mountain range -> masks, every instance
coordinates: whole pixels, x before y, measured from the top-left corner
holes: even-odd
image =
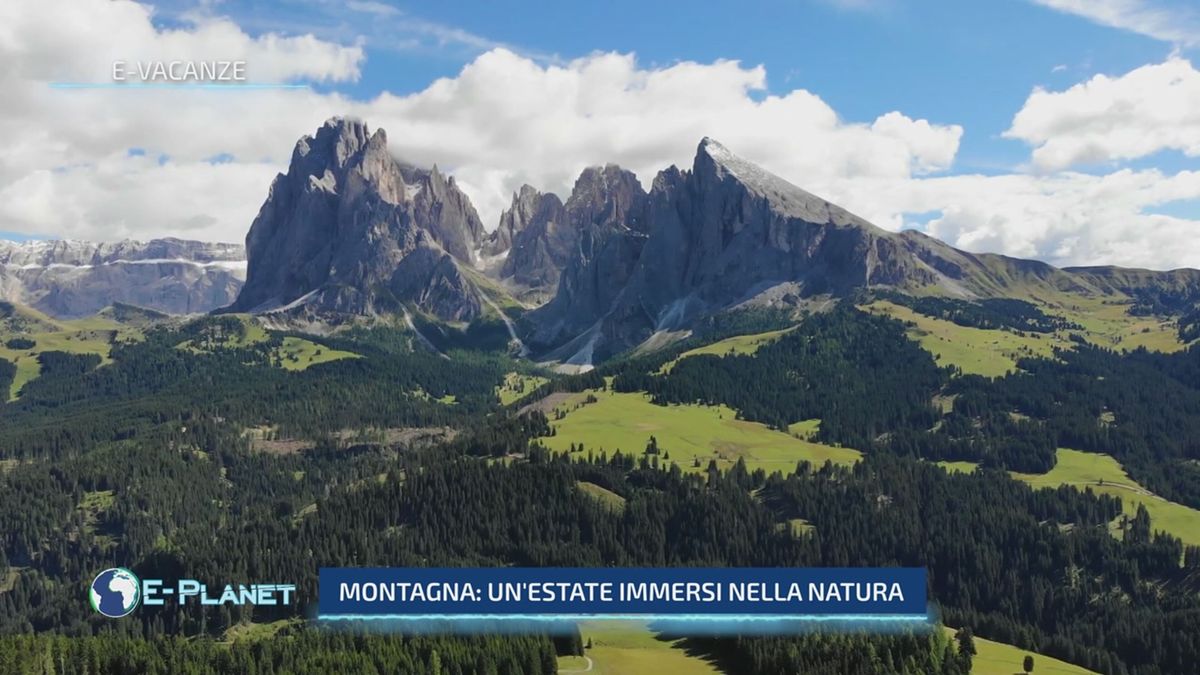
[[[241,290],[246,268],[244,250],[241,245],[208,243],[175,239],[159,239],[146,242],[128,241],[97,243],[70,240],[15,242],[0,241],[0,299],[30,306],[55,317],[74,318],[92,315],[113,304],[129,304],[175,314],[205,313],[230,304]]]
[[[971,300],[1007,297],[1037,302],[1064,294],[1121,297],[1143,311],[1168,314],[1189,311],[1200,299],[1200,270],[1157,272],[1111,267],[1057,268],[1041,262],[962,251],[917,231],[889,232],[744,160],[713,139],[702,139],[690,169],[671,167],[659,172],[648,192],[634,174],[613,164],[584,169],[566,199],[522,185],[490,234],[452,176],[399,161],[388,151],[386,133],[355,120],[336,118],[297,142],[287,171],[277,176],[246,238],[243,286],[241,247],[169,240],[107,244],[44,242],[0,246],[0,297],[28,304],[56,316],[81,316],[117,301],[173,313],[220,311],[265,314],[283,322],[397,315],[453,326],[502,320],[513,339],[540,359],[584,368],[618,353],[677,340],[704,318],[735,308],[763,306],[796,311],[873,290]]]

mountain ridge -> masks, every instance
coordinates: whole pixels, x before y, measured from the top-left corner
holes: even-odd
[[[0,241],[0,299],[29,306],[59,318],[77,318],[94,314],[109,306],[122,303],[173,314],[202,314],[229,304],[241,288],[246,266],[243,247],[237,244],[209,243],[172,238],[143,241],[92,242],[77,240],[52,240],[20,242]]]
[[[276,176],[242,246],[164,239],[151,242],[0,244],[0,297],[28,304],[53,315],[91,313],[117,302],[173,313],[210,311],[271,314],[277,323],[315,318],[421,314],[428,320],[462,326],[498,315],[515,344],[539,358],[585,367],[622,352],[677,340],[704,318],[739,307],[764,306],[793,310],[817,308],[871,289],[972,300],[1002,297],[1044,302],[1064,294],[1123,297],[1137,313],[1181,314],[1200,306],[1200,271],[1186,268],[1164,272],[1112,266],[1057,267],[1041,261],[963,251],[917,230],[888,231],[742,158],[711,137],[700,140],[691,168],[668,167],[658,173],[647,191],[634,174],[614,164],[586,167],[565,199],[526,184],[514,192],[495,229],[487,233],[468,196],[436,166],[424,170],[394,157],[388,149],[386,132],[354,119],[331,118],[314,133],[298,139],[287,171]],[[132,268],[125,256],[155,268],[161,296],[174,298],[190,283],[203,297],[168,301],[146,293],[111,293],[87,303],[69,301],[70,291],[29,293],[23,280],[48,273],[38,267],[73,267]],[[195,269],[220,278],[181,274],[177,268]]]
[[[428,171],[397,161],[388,151],[385,131],[371,132],[363,121],[331,118],[313,135],[299,139],[287,171],[278,175],[246,238],[248,268],[246,285],[228,311],[260,312],[302,309],[369,315],[381,312],[401,312],[409,302],[443,320],[470,321],[479,316],[483,307],[476,290],[457,268],[458,263],[472,265],[485,231],[468,197],[435,166]]]

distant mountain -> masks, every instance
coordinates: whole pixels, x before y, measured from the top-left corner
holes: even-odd
[[[568,214],[561,200],[554,194],[542,193],[525,184],[513,197],[511,207],[502,213],[498,227],[489,235],[482,252],[487,259],[485,269],[510,285],[517,295],[539,304],[554,293],[562,270],[575,247],[578,237],[578,229],[568,218]]]
[[[0,299],[27,305],[57,318],[74,318],[93,314],[117,302],[173,314],[205,313],[230,303],[241,288],[245,273],[245,255],[241,245],[207,243],[174,239],[157,239],[145,242],[127,241],[98,243],[70,240],[15,242],[0,241]]]
[[[1060,293],[1108,294],[1117,291],[1135,296],[1140,292],[1183,306],[1200,298],[1200,272],[1189,270],[1166,273],[1099,268],[1061,270],[1040,262],[961,251],[919,232],[887,232],[842,208],[813,195],[740,158],[711,138],[701,141],[691,171],[670,168],[659,173],[649,194],[642,198],[630,187],[620,200],[628,207],[584,234],[553,299],[529,315],[527,341],[536,353],[582,367],[665,334],[686,331],[699,319],[740,305],[800,307],[811,298],[845,297],[873,288],[964,298],[1051,296]]]
[[[611,284],[580,278],[579,274],[594,256],[603,256],[607,240],[612,235],[627,229],[636,219],[646,195],[634,175],[615,165],[589,167],[582,172],[565,204],[555,195],[541,193],[526,185],[514,198],[513,204],[501,217],[500,224],[489,239],[493,256],[500,243],[507,239],[512,241],[497,275],[522,297],[543,302],[555,295],[565,271],[568,277],[567,284],[573,299],[587,298]],[[573,291],[584,287],[592,290],[579,293]],[[601,269],[593,267],[592,271],[601,274]],[[617,273],[612,268],[605,273]]]
[[[76,317],[123,304],[175,314],[214,310],[269,313],[288,325],[361,316],[404,315],[411,325],[464,333],[445,344],[470,343],[471,336],[507,334],[519,353],[583,368],[631,348],[650,348],[684,337],[700,320],[738,307],[815,308],[874,289],[965,299],[1004,297],[1046,302],[1072,295],[1121,299],[1134,313],[1179,316],[1200,331],[1200,271],[1157,272],[1106,267],[1060,269],[1041,262],[964,252],[919,232],[889,232],[746,161],[712,139],[701,141],[690,169],[669,168],[658,173],[648,193],[632,173],[614,164],[584,169],[566,200],[522,185],[492,233],[486,233],[474,207],[452,177],[398,161],[389,153],[385,131],[336,117],[296,144],[287,172],[276,177],[242,247],[171,240],[101,244],[70,242],[0,243],[0,298],[26,304],[57,317]],[[466,331],[479,318],[495,325]]]
[[[300,310],[364,315],[403,311],[407,302],[443,320],[469,321],[481,315],[481,295],[458,265],[473,266],[485,231],[467,196],[436,168],[424,170],[399,162],[389,154],[384,131],[370,133],[365,123],[332,118],[312,136],[303,137],[296,145],[287,173],[278,175],[246,238],[248,266],[246,283],[230,310],[257,312]]]

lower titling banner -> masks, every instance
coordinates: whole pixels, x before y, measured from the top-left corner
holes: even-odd
[[[515,620],[624,619],[750,621],[761,620],[790,621],[834,620],[927,621],[926,570],[922,568],[321,568],[318,613],[325,620],[397,619],[402,620]]]

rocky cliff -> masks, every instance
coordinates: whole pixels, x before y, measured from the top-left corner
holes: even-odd
[[[610,265],[601,266],[598,261],[610,259],[617,251],[609,246],[632,231],[635,235],[635,243],[640,242],[639,224],[646,194],[633,174],[611,164],[604,167],[589,167],[582,172],[565,204],[555,195],[541,193],[529,186],[523,186],[501,218],[499,226],[489,240],[496,245],[484,251],[504,254],[505,260],[493,272],[520,296],[540,304],[555,296],[561,284],[565,283],[564,302],[585,302],[591,307],[607,304],[610,299],[604,296],[612,286],[627,276]],[[499,251],[504,240],[512,241],[506,251]],[[628,252],[618,257],[628,260]],[[595,274],[590,280],[585,270]]]
[[[502,215],[497,229],[491,234],[485,254],[505,256],[496,272],[501,279],[509,283],[518,294],[537,303],[543,302],[555,291],[562,270],[575,247],[578,237],[578,227],[569,220],[563,202],[554,194],[542,193],[525,184],[513,198],[512,205]]]
[[[629,208],[611,212],[604,225],[591,227],[581,234],[576,256],[568,264],[554,299],[531,314],[528,341],[537,351],[581,367],[642,343],[657,334],[685,331],[699,318],[743,304],[801,305],[809,298],[846,297],[861,289],[880,287],[969,298],[1005,295],[1018,285],[1081,292],[1102,292],[1093,276],[1073,274],[1039,262],[965,253],[917,232],[888,232],[740,158],[712,139],[701,141],[690,171],[672,167],[659,173],[648,195],[640,195],[640,189],[629,185],[620,201]],[[590,194],[605,194],[601,182]]]
[[[80,241],[36,241],[19,243],[0,241],[0,299],[30,306],[57,318],[74,318],[91,315],[114,303],[122,303],[174,314],[205,313],[228,304],[238,295],[245,275],[245,254],[241,245],[215,244],[175,239],[159,239],[145,242],[127,241],[97,243]]]
[[[361,315],[401,311],[406,302],[445,320],[470,320],[480,315],[481,303],[477,291],[461,273],[458,264],[473,264],[485,230],[467,196],[435,167],[429,171],[401,163],[388,152],[386,136],[382,129],[371,133],[363,122],[332,118],[312,136],[298,141],[287,173],[278,175],[245,240],[248,264],[246,283],[230,310],[260,312],[304,308]]]

